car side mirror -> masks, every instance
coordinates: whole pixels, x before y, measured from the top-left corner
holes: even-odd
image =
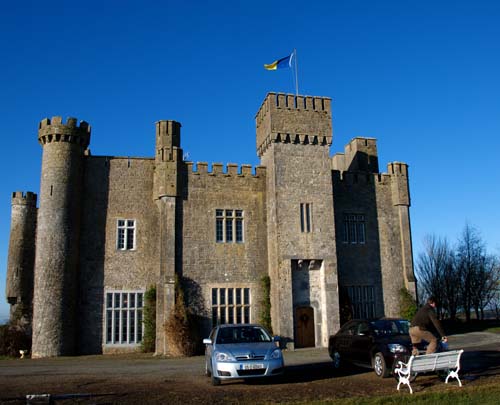
[[[272,342],[280,342],[281,340],[280,336],[273,336],[272,340],[274,341]]]
[[[212,340],[209,338],[204,338],[203,340],[203,344],[210,345],[212,344]]]

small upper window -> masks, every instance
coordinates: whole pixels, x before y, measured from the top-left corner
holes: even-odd
[[[300,203],[300,218],[301,232],[309,233],[312,229],[312,204],[310,203]]]
[[[365,244],[365,216],[361,214],[344,214],[343,231],[343,239],[342,239],[344,243],[359,244]]]
[[[216,209],[216,241],[220,243],[224,242],[229,243],[233,242],[240,243],[244,243],[244,214],[243,210],[221,209]]]
[[[135,250],[136,230],[136,221],[128,219],[119,219],[117,222],[117,250]]]

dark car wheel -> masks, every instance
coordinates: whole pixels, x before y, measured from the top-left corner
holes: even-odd
[[[383,354],[379,352],[380,353],[376,353],[373,359],[373,366],[375,373],[378,377],[385,378],[389,376],[390,374],[390,370],[388,370]]]
[[[450,371],[450,369],[443,369],[445,370],[440,370],[436,371],[436,373],[439,379],[444,382],[448,376]]]
[[[342,365],[340,353],[338,351],[334,351],[331,356],[333,364],[334,369],[338,370],[339,369],[340,369]]]
[[[213,364],[212,364],[211,381],[211,382],[213,386],[217,386],[221,384],[221,381],[219,377],[218,379],[215,375]]]
[[[393,364],[393,368],[392,373],[395,379],[399,382],[399,375],[396,371],[397,368],[401,367],[401,364],[402,360],[395,360]],[[416,373],[414,373],[409,376],[409,381],[412,382],[416,380],[418,374]],[[406,362],[408,362],[409,357],[402,359]]]
[[[221,384],[221,380],[213,375],[213,374],[212,372],[211,381],[212,385],[215,386],[219,386]]]

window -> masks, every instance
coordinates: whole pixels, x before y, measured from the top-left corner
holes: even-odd
[[[358,214],[344,214],[343,231],[343,243],[360,244],[365,244],[365,219],[364,215]]]
[[[216,209],[216,241],[219,243],[233,243],[231,242],[242,243],[244,240],[243,236],[244,228],[244,214],[242,210],[222,209]]]
[[[250,323],[250,288],[212,288],[212,325],[215,326],[219,324],[235,324]]]
[[[119,219],[117,222],[117,250],[135,250],[135,237],[136,221],[128,219]]]
[[[312,226],[312,204],[308,203],[301,203],[300,206],[300,214],[301,232],[305,232],[307,233],[311,232]]]
[[[375,309],[374,286],[350,286],[346,288],[351,302],[353,314],[353,318],[375,318]]]
[[[143,305],[143,291],[139,292],[135,291],[115,291],[111,292],[106,292],[105,304],[106,312],[105,320],[106,324],[105,327],[106,335],[105,340],[106,344],[138,344],[142,341],[143,331],[142,317]]]

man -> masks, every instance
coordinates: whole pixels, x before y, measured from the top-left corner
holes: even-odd
[[[444,342],[447,342],[447,338],[440,322],[438,319],[434,309],[436,306],[436,302],[435,298],[431,296],[428,299],[426,304],[419,309],[411,321],[411,325],[409,332],[413,347],[412,355],[418,355],[418,348],[415,346],[423,340],[429,342],[427,347],[426,354],[434,353],[437,348],[437,337],[432,332],[432,330],[436,331]]]

